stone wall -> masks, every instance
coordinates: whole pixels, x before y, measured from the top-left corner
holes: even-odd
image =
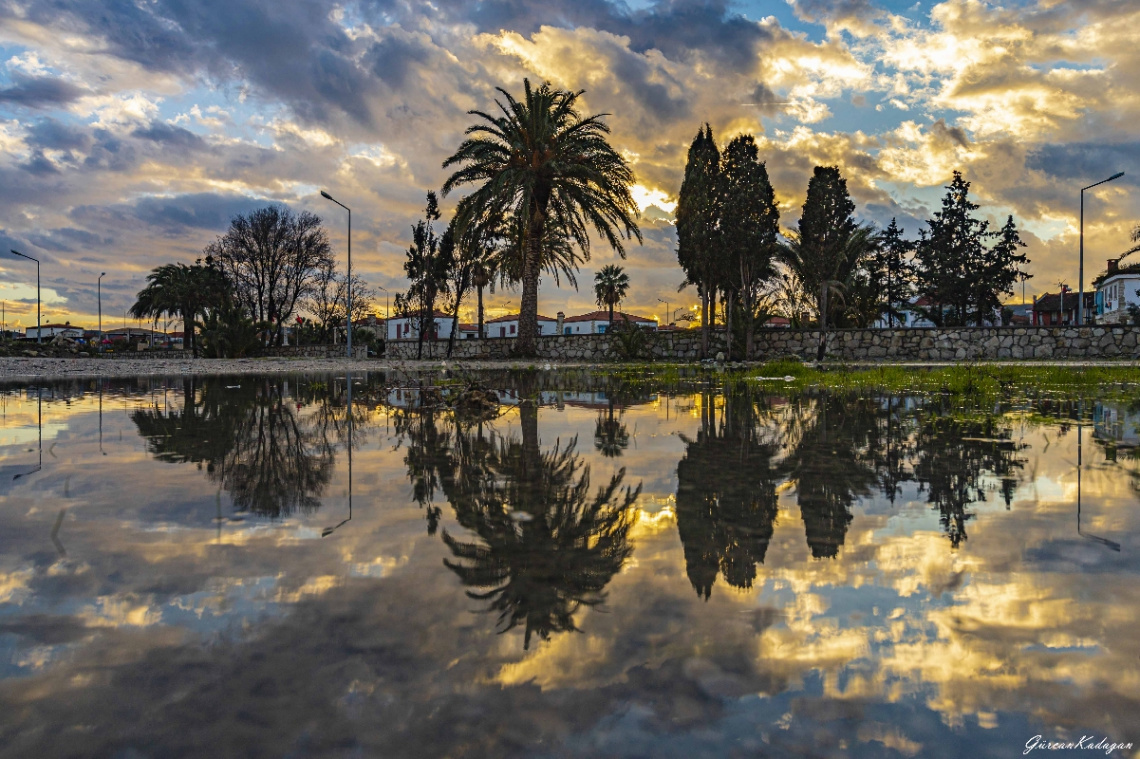
[[[346,347],[342,345],[325,345],[280,346],[268,348],[263,351],[262,355],[273,357],[306,358],[337,358],[346,356]],[[354,345],[354,353],[360,358],[366,358],[367,345]]]
[[[537,358],[558,361],[599,361],[616,360],[623,357],[622,350],[610,344],[617,338],[609,335],[584,334],[540,337],[536,339]],[[685,330],[674,332],[646,333],[647,339],[641,359],[696,360],[700,357],[700,330]],[[515,338],[491,338],[480,340],[456,340],[452,356],[453,360],[505,359],[510,357],[515,345]],[[385,359],[415,359],[417,355],[417,342],[413,340],[391,340],[386,343]],[[423,349],[423,359],[439,359],[447,356],[447,341],[425,341]],[[714,354],[723,350],[724,342],[722,332],[710,335],[710,352]]]
[[[836,330],[828,332],[825,356],[830,360],[853,361],[943,361],[999,359],[1104,359],[1140,357],[1138,343],[1139,327],[1090,326],[1086,327],[1009,327],[929,329]],[[818,330],[765,330],[757,341],[755,359],[767,359],[790,355],[809,360],[816,360],[821,335]]]
[[[1087,327],[1001,327],[930,329],[857,329],[828,331],[825,358],[837,361],[942,361],[999,359],[1093,359],[1140,358],[1140,327],[1091,326]],[[617,338],[607,335],[568,335],[537,338],[537,358],[556,361],[608,361],[623,358],[620,348],[612,344]],[[817,358],[821,332],[817,330],[762,329],[756,332],[752,360],[769,360],[790,355],[811,362]],[[700,330],[652,333],[642,358],[687,361],[700,358]],[[455,341],[453,360],[508,359],[516,341],[508,338]],[[398,359],[415,359],[417,344],[413,341],[388,341],[385,357]],[[424,341],[424,359],[438,359],[446,357],[447,341]],[[724,350],[724,332],[719,330],[710,336],[710,355]]]

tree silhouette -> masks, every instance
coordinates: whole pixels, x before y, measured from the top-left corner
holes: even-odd
[[[798,439],[781,467],[795,483],[808,544],[814,558],[835,558],[844,542],[848,524],[852,521],[850,509],[857,498],[870,495],[877,478],[874,465],[873,444],[876,439],[878,403],[873,399],[824,396],[817,401],[811,412],[801,415],[791,423],[789,432]]]
[[[758,425],[755,402],[748,392],[731,392],[725,395],[725,410],[718,424],[713,396],[707,393],[702,403],[701,427],[695,440],[683,438],[687,449],[677,468],[678,486],[676,505],[678,532],[683,545],[688,577],[698,595],[708,599],[719,572],[732,587],[750,588],[756,576],[756,565],[763,563],[772,534],[777,513],[776,485],[778,472],[770,465],[777,449],[774,441],[762,439]]]
[[[226,378],[184,379],[182,407],[167,412],[157,406],[137,410],[131,415],[150,452],[161,460],[173,463],[194,462],[205,467],[207,475],[230,494],[236,511],[274,518],[315,511],[321,506],[320,497],[330,480],[335,459],[333,446],[321,430],[300,417],[283,397],[283,380],[243,378],[240,387],[225,387]]]
[[[636,222],[637,208],[629,189],[635,178],[625,159],[606,140],[609,130],[600,115],[582,117],[576,108],[581,93],[556,89],[547,84],[534,88],[524,79],[524,99],[518,100],[499,87],[506,103],[498,102],[501,117],[478,111],[468,112],[482,121],[466,129],[468,137],[442,167],[461,166],[443,185],[443,194],[465,183],[481,184],[461,206],[461,225],[466,225],[467,216],[515,216],[521,229],[520,240],[522,294],[517,352],[533,356],[538,333],[537,306],[539,276],[544,264],[543,246],[552,223],[575,243],[587,259],[589,250],[589,226],[624,258],[622,237],[642,239]]]
[[[1000,480],[1002,496],[1008,505],[1012,499],[1017,473],[1025,464],[1018,456],[1019,446],[1012,438],[1012,431],[991,415],[981,419],[963,419],[929,410],[921,416],[915,440],[916,451],[914,467],[914,476],[929,503],[940,512],[940,520],[953,548],[958,548],[967,537],[966,524],[974,515],[968,509],[973,503],[987,501],[987,489],[999,486],[984,484],[983,477],[988,474]]]
[[[475,540],[466,541],[443,530],[443,539],[456,559],[443,562],[468,586],[479,589],[466,591],[470,598],[489,602],[488,611],[497,613],[500,634],[521,625],[524,629],[524,648],[528,648],[533,635],[545,641],[552,633],[577,630],[573,615],[583,606],[596,606],[605,600],[604,588],[630,555],[629,530],[633,522],[631,508],[641,490],[622,486],[626,471],[622,469],[591,496],[590,471],[575,452],[576,438],[545,451],[539,449],[536,407],[526,402],[520,409],[523,436],[487,441],[480,436],[457,444],[456,469],[442,482],[459,524],[474,534]]]
[[[606,458],[613,458],[620,457],[629,444],[630,437],[626,426],[621,420],[620,415],[615,418],[614,413],[615,408],[614,400],[611,396],[608,401],[608,409],[605,413],[600,411],[595,423],[594,444],[596,449]]]

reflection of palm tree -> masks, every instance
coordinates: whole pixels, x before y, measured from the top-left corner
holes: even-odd
[[[595,423],[594,444],[596,449],[601,452],[604,457],[611,458],[619,457],[629,444],[630,438],[626,425],[621,421],[620,417],[615,419],[614,412],[614,401],[610,397],[608,412],[599,414]]]
[[[320,505],[320,496],[331,477],[334,460],[333,447],[283,400],[283,380],[243,378],[240,387],[224,387],[224,380],[188,378],[183,383],[184,402],[182,408],[165,414],[159,407],[135,411],[132,419],[148,442],[148,448],[160,461],[204,463],[209,476],[230,493],[235,509],[277,518],[296,512],[315,511]]]
[[[756,575],[756,565],[764,561],[777,513],[776,473],[770,468],[776,445],[760,440],[754,402],[747,393],[731,393],[725,397],[725,411],[718,426],[712,395],[707,393],[702,404],[702,424],[695,440],[683,438],[686,445],[685,457],[678,463],[677,520],[678,530],[684,549],[688,576],[698,595],[708,599],[719,571],[730,585],[740,588],[751,588]]]
[[[621,470],[591,498],[589,467],[583,467],[574,451],[576,440],[544,452],[538,448],[537,409],[527,402],[521,406],[522,438],[499,439],[497,446],[479,437],[457,444],[456,471],[443,483],[460,525],[474,533],[477,539],[466,543],[444,531],[443,538],[458,561],[444,560],[464,584],[482,591],[467,591],[470,598],[490,601],[489,609],[498,612],[501,632],[524,625],[524,646],[528,648],[532,633],[545,641],[554,632],[577,630],[573,616],[581,606],[594,606],[604,601],[604,588],[633,551],[627,536],[633,520],[630,508],[641,490],[621,487],[626,470]]]

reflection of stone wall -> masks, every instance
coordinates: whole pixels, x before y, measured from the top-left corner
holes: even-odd
[[[1004,327],[929,329],[852,329],[827,332],[827,359],[851,361],[897,360],[944,361],[971,359],[1140,358],[1140,327],[1091,326],[1087,327]],[[536,340],[538,358],[560,361],[598,361],[618,358],[611,348],[611,335],[568,335],[541,337]],[[763,360],[787,356],[816,359],[821,333],[817,330],[762,329],[756,332],[754,359]],[[694,360],[700,357],[700,330],[652,333],[648,350],[658,359]],[[516,340],[495,338],[483,340],[464,340],[455,342],[452,358],[459,360],[508,358]],[[415,359],[416,341],[388,341],[385,357],[399,359]],[[424,358],[446,357],[447,341],[424,341]],[[724,350],[724,335],[722,330],[710,336],[710,355]]]

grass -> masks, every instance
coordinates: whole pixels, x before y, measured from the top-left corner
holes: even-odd
[[[713,386],[727,387],[745,383],[762,390],[821,390],[859,394],[878,393],[927,396],[936,395],[977,403],[983,403],[1013,398],[1070,400],[1084,399],[1140,401],[1140,369],[1131,367],[1028,366],[1013,364],[1000,365],[963,363],[952,367],[921,368],[886,365],[868,368],[827,367],[816,368],[791,359],[771,362],[745,370],[727,371],[708,366],[647,364],[624,364],[602,368],[598,371],[619,386],[670,392]]]

